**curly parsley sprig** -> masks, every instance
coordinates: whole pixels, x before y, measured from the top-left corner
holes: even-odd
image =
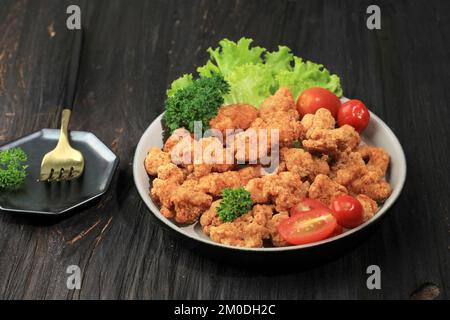
[[[220,218],[224,222],[231,222],[240,216],[249,212],[253,205],[250,192],[249,192],[242,187],[235,189],[224,189],[222,195],[222,199],[218,208],[217,212]]]
[[[223,96],[229,92],[229,84],[219,75],[213,75],[212,77],[200,78],[173,93],[166,101],[166,112],[164,116],[165,127],[169,129],[170,133],[179,128],[183,127],[194,133],[194,121],[202,121],[203,132],[209,128],[209,120],[217,115],[219,107],[223,104],[224,100]]]
[[[27,156],[25,152],[20,148],[11,148],[11,149],[0,151],[0,190],[14,190],[21,186],[25,180],[27,174],[26,170],[28,166],[24,164],[27,160]]]

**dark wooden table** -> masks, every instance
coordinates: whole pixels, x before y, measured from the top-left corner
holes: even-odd
[[[346,298],[379,299],[436,296],[442,300],[450,297],[449,195],[450,185],[450,106],[450,1],[376,1],[381,8],[382,29],[373,31],[366,28],[366,8],[373,1],[229,1],[203,0],[118,1],[2,0],[0,4],[0,145],[44,127],[56,127],[59,122],[59,106],[63,69],[69,53],[70,41],[65,26],[67,5],[75,3],[80,6],[87,35],[76,106],[71,125],[72,129],[92,131],[120,156],[121,163],[110,190],[100,201],[64,219],[44,220],[5,213],[0,213],[0,298],[63,299],[121,298],[134,299],[209,298],[213,299],[248,298],[299,299]],[[225,37],[236,39],[244,35],[253,38],[257,44],[273,49],[279,44],[287,44],[298,55],[324,64],[341,77],[346,96],[362,98],[393,130],[402,142],[408,161],[408,178],[403,193],[381,226],[370,239],[338,260],[307,271],[284,273],[280,264],[278,274],[268,274],[220,264],[193,252],[157,224],[139,197],[132,180],[132,160],[134,149],[143,131],[163,109],[164,94],[168,84],[181,73],[192,71],[206,60],[205,50]],[[82,272],[82,290],[67,290],[66,267],[78,264]],[[366,268],[373,264],[379,265],[382,272],[382,290],[368,290]]]

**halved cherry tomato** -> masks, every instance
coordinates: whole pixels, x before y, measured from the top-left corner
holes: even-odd
[[[325,204],[318,200],[307,198],[306,198],[302,200],[302,201],[292,208],[290,212],[292,216],[297,214],[301,214],[311,210],[318,209],[328,209],[328,208]]]
[[[321,108],[325,108],[330,111],[334,118],[336,118],[341,105],[339,98],[332,92],[326,89],[319,87],[304,90],[297,100],[297,109],[302,118],[306,114],[315,114],[317,110]]]
[[[343,195],[336,198],[332,203],[331,207],[338,224],[344,227],[349,229],[357,227],[363,223],[363,209],[361,203],[355,198],[351,196],[347,195]]]
[[[336,228],[337,223],[335,218],[330,210],[320,209],[313,210],[292,216],[279,224],[278,229],[279,233],[283,239],[291,244],[298,245],[316,242],[328,238]]]
[[[332,233],[329,237],[330,238],[332,238],[339,235],[343,233],[344,231],[343,227],[338,224],[337,223],[336,227]]]
[[[360,133],[365,130],[370,120],[370,113],[366,106],[359,100],[349,100],[343,104],[339,110],[337,119],[338,121],[338,125],[342,126],[346,124],[351,126],[355,128]]]

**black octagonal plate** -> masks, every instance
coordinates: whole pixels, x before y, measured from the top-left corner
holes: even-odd
[[[72,147],[81,151],[85,160],[85,171],[81,177],[73,181],[56,183],[39,182],[40,167],[43,156],[55,147],[58,140],[60,131],[53,129],[44,129],[3,146],[0,150],[18,147],[22,148],[28,156],[28,175],[26,181],[20,189],[10,192],[0,191],[0,210],[29,213],[58,215],[75,208],[105,193],[108,188],[119,161],[117,156],[92,133],[75,131],[70,133]]]

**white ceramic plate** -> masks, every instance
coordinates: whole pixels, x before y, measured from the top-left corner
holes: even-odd
[[[365,228],[370,224],[381,218],[394,203],[400,194],[406,178],[406,161],[404,153],[400,143],[395,135],[385,123],[379,118],[375,114],[371,113],[371,119],[368,127],[363,133],[362,138],[365,143],[383,148],[390,155],[391,159],[389,170],[386,178],[392,187],[393,191],[391,195],[380,208],[376,215],[364,224],[337,237],[306,245],[294,246],[275,248],[247,248],[233,247],[214,242],[202,232],[199,223],[188,226],[180,226],[164,217],[160,212],[158,207],[152,200],[149,194],[150,184],[149,178],[144,167],[144,161],[148,152],[151,147],[163,147],[163,130],[161,122],[163,113],[153,121],[142,136],[137,146],[134,158],[133,167],[134,180],[138,191],[143,200],[152,213],[165,224],[175,231],[185,236],[194,240],[218,247],[223,247],[246,251],[279,251],[298,250],[302,248],[317,246],[329,242],[335,241],[341,238],[346,237]],[[343,98],[343,102],[349,99]]]

